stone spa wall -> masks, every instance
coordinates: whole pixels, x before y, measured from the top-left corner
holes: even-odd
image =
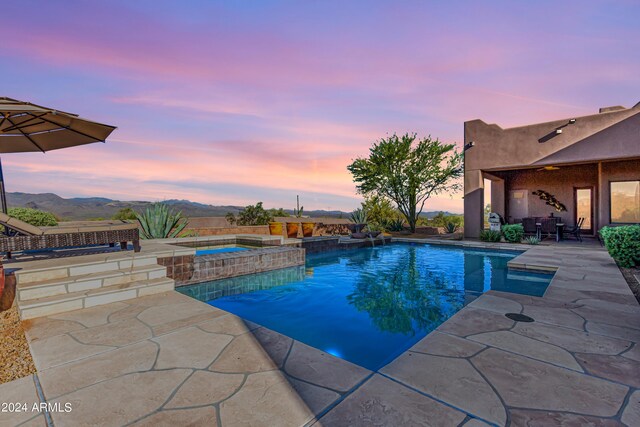
[[[167,267],[167,276],[173,278],[176,282],[176,286],[181,286],[203,282],[263,272],[301,265],[305,264],[305,250],[297,247],[268,247],[244,251],[202,255],[178,256],[157,259],[159,263]]]

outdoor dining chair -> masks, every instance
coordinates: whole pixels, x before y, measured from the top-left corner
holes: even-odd
[[[570,235],[576,238],[576,240],[580,241],[581,243],[583,240],[581,234],[581,230],[585,220],[585,218],[579,218],[576,224],[572,227],[566,230],[565,230],[564,234]]]

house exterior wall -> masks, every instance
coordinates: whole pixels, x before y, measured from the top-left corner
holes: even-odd
[[[507,217],[509,191],[516,185],[532,187],[529,192],[538,189],[550,192],[566,206],[569,212],[559,214],[574,223],[573,187],[593,186],[594,190],[594,223],[598,229],[609,223],[609,181],[637,179],[640,154],[640,103],[631,108],[602,109],[600,114],[506,129],[478,120],[467,121],[464,125],[465,151],[464,179],[465,237],[477,238],[483,227],[484,192],[483,177],[492,176],[492,195],[497,212],[504,208]],[[528,193],[530,204],[530,217],[542,209],[545,217],[549,215],[549,207],[542,202],[542,206]],[[542,166],[561,166],[559,171],[545,171],[545,175],[534,173]],[[503,191],[499,177],[508,176],[511,182],[505,181]],[[589,164],[592,166],[574,166],[577,164]],[[508,170],[520,172],[509,174]],[[554,175],[558,180],[552,182]]]

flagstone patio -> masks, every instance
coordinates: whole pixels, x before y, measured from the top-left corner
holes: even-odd
[[[512,267],[558,271],[543,298],[491,291],[481,296],[379,372],[372,372],[173,291],[28,321],[25,326],[38,374],[0,386],[0,395],[14,401],[72,404],[72,412],[50,412],[50,423],[57,426],[86,424],[113,425],[271,425],[276,426],[455,425],[473,426],[490,425],[640,425],[640,309],[622,276],[608,254],[598,247],[579,249],[555,246],[533,248],[511,261]],[[0,413],[0,425],[48,425],[43,413]],[[536,319],[533,323],[513,322],[504,313],[523,313]]]

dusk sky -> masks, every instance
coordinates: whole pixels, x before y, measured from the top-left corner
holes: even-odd
[[[306,209],[354,209],[360,201],[346,167],[354,157],[365,156],[374,140],[393,133],[414,132],[461,144],[464,121],[478,118],[506,127],[596,113],[599,107],[614,105],[630,107],[640,101],[640,1],[441,2],[413,1],[112,1],[23,1],[4,2],[2,11],[0,67],[1,95],[63,110],[119,127],[106,142],[41,154],[10,154],[2,156],[7,191],[54,192],[64,197],[97,196],[128,200],[186,199],[219,205],[244,205],[262,200],[267,207],[294,208],[297,193]],[[433,198],[424,209],[462,212],[461,194]]]

